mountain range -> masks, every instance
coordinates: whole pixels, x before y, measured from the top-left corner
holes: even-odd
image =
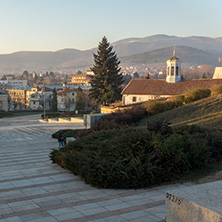
[[[189,65],[194,65],[207,64],[215,66],[218,64],[218,57],[222,55],[222,37],[215,38],[195,36],[187,37],[182,37],[163,35],[155,35],[143,38],[131,38],[125,39],[112,43],[113,47],[121,61],[121,66],[138,66],[138,67],[146,65],[165,64],[165,61],[173,55],[173,46],[176,45],[176,55],[185,63]],[[60,72],[73,73],[77,70],[88,69],[93,65],[93,55],[96,51],[96,48],[88,50],[64,49],[55,52],[49,51],[22,51],[9,54],[0,54],[0,74],[17,73],[21,73],[25,70],[38,72],[43,71],[56,71]]]

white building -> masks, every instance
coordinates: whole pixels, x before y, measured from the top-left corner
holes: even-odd
[[[196,88],[209,89],[215,85],[219,85],[222,84],[222,73],[219,75],[218,73],[222,71],[222,69],[217,69],[222,67],[217,67],[215,70],[217,78],[211,79],[203,79],[197,80],[181,81],[181,62],[175,55],[175,48],[174,50],[173,57],[167,61],[167,71],[166,80],[142,79],[135,79],[130,81],[127,86],[123,89],[122,93],[122,101],[124,105],[127,105],[135,103],[139,103],[150,100],[161,98],[166,98],[171,97],[177,95],[184,95],[188,91]]]
[[[175,46],[174,48],[173,57],[170,59],[166,61],[167,65],[167,69],[166,82],[171,83],[175,83],[181,81],[181,61],[176,57],[175,52]]]

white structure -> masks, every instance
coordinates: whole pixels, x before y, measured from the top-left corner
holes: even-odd
[[[27,80],[0,80],[0,84],[7,85],[9,89],[10,88],[14,88],[18,89],[19,88],[23,88],[27,87]]]
[[[27,80],[8,80],[8,85],[12,88],[18,88],[27,87]]]
[[[171,83],[175,83],[181,81],[181,62],[175,55],[175,46],[174,48],[173,57],[166,62],[167,64],[167,69],[166,82]]]
[[[222,71],[221,62],[221,58],[219,58],[219,67],[216,67],[215,70],[213,77],[213,79],[222,79]]]
[[[216,67],[215,70],[213,77],[213,79],[222,79],[222,67]]]

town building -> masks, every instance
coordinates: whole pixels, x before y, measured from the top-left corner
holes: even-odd
[[[26,108],[26,93],[27,89],[8,89],[8,91],[10,99],[10,107],[13,108],[24,109]]]
[[[167,61],[166,80],[142,79],[135,79],[131,80],[123,90],[121,94],[122,94],[122,102],[124,105],[133,104],[155,99],[166,98],[171,97],[177,95],[184,95],[186,92],[196,88],[209,89],[213,87],[214,85],[218,85],[222,84],[222,73],[219,75],[218,73],[222,71],[222,69],[216,69],[221,67],[217,67],[215,70],[215,78],[211,79],[201,79],[197,80],[181,81],[181,62],[175,55],[175,48],[174,50],[173,57]]]
[[[8,101],[8,94],[6,93],[0,92],[0,111],[8,111],[9,106]]]
[[[27,80],[0,80],[0,84],[3,85],[5,85],[9,88],[17,88],[15,89],[27,87]]]
[[[64,88],[64,89],[57,92],[57,100],[58,110],[61,111],[74,111],[76,106],[76,101],[77,91],[76,89],[68,88]]]
[[[90,76],[92,75],[86,74],[74,74],[76,75],[72,75],[71,82],[69,82],[69,84],[74,85],[82,85],[89,86],[90,84],[90,78],[91,80]]]

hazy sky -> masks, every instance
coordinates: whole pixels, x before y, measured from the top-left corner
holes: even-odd
[[[124,38],[135,37],[144,37],[157,34],[163,34],[181,36],[191,36],[193,35],[215,37],[222,37],[222,0],[111,0],[13,0],[0,0],[0,53],[9,53],[22,50],[45,51],[49,50],[54,51],[65,48],[90,49],[97,46],[102,37],[106,36],[111,43]]]

